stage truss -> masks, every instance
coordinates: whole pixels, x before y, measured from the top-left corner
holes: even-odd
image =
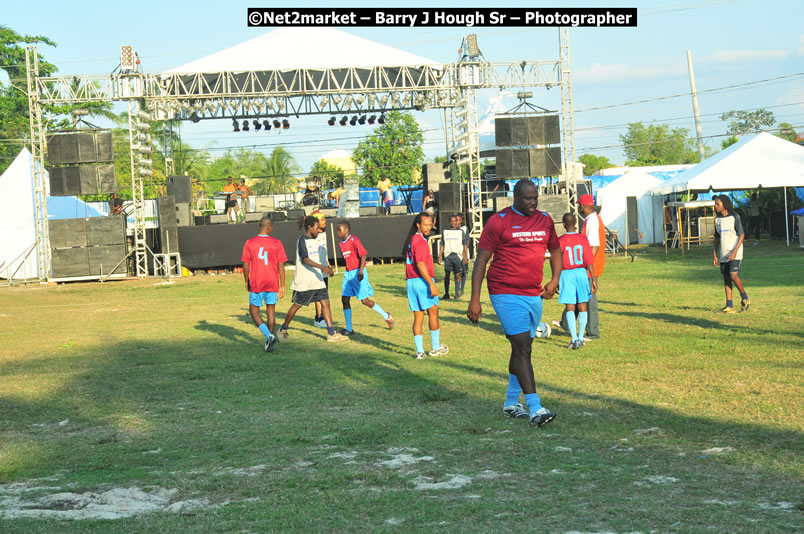
[[[473,237],[478,237],[483,225],[483,195],[481,187],[477,95],[479,89],[512,89],[561,87],[563,152],[562,173],[567,183],[570,206],[574,204],[577,194],[575,173],[567,173],[568,163],[575,160],[569,29],[559,28],[559,60],[489,62],[481,58],[437,66],[407,67],[382,67],[280,71],[226,72],[210,74],[148,74],[131,70],[105,75],[39,77],[37,47],[26,47],[31,134],[31,151],[33,155],[36,216],[40,282],[46,282],[50,271],[45,184],[46,127],[42,119],[42,106],[52,104],[75,105],[92,102],[124,102],[128,104],[134,219],[134,254],[137,277],[147,277],[143,180],[150,175],[152,144],[148,126],[153,122],[187,120],[195,122],[208,119],[270,119],[313,114],[380,114],[392,110],[444,109],[447,116],[446,136],[448,155],[457,167],[457,176],[466,175],[470,201],[467,207],[472,219]],[[167,165],[173,165],[171,153],[165,155]]]

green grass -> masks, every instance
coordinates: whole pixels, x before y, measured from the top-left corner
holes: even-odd
[[[155,280],[0,289],[0,530],[12,532],[263,532],[267,531],[678,532],[802,532],[802,465],[804,326],[804,251],[764,241],[760,247],[747,247],[742,275],[753,304],[748,313],[725,316],[712,313],[723,301],[722,283],[708,248],[693,249],[687,257],[647,248],[635,260],[609,257],[599,290],[602,339],[574,352],[564,349],[569,339],[560,333],[533,344],[538,393],[559,419],[541,430],[501,416],[509,348],[484,293],[484,319],[475,327],[465,319],[467,301],[448,301],[441,307],[442,341],[451,347],[448,356],[415,361],[401,265],[370,267],[377,301],[396,318],[397,328],[389,332],[376,314],[353,301],[356,336],[349,342],[329,345],[307,309],[298,314],[289,342],[265,355],[260,334],[248,319],[242,275],[198,276],[167,285]],[[170,500],[205,499],[212,505],[182,514],[156,513],[115,520],[2,519],[12,483],[26,484],[29,507],[36,496],[59,492],[102,492],[112,488],[176,489]],[[546,301],[544,320],[559,318],[561,305]],[[336,323],[343,324],[337,288],[332,289]],[[278,306],[280,321],[290,302],[287,297]],[[703,450],[726,447],[721,455]]]

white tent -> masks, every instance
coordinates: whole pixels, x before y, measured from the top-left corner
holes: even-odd
[[[649,191],[663,182],[659,179],[639,170],[631,170],[599,190],[597,194],[597,204],[601,206],[600,216],[607,228],[618,232],[618,239],[625,244],[629,237],[632,242],[638,237],[639,243],[655,243],[658,236],[661,243],[661,219],[659,219],[659,229],[656,228],[653,200]],[[637,202],[637,225],[639,232],[639,236],[629,235],[627,239],[627,226],[633,228],[633,221],[627,221],[627,197],[635,197]]]
[[[409,66],[441,66],[439,62],[412,54],[332,28],[317,27],[313,28],[280,28],[234,46],[167,71],[173,74],[261,71],[284,71],[300,69],[332,69],[382,66],[386,67]]]
[[[34,211],[33,181],[31,155],[27,148],[23,148],[13,162],[0,177],[0,279],[33,279],[38,278],[37,252],[35,248],[37,240]]]
[[[758,134],[743,137],[740,141],[670,180],[660,184],[651,190],[652,195],[663,195],[685,191],[724,191],[762,188],[800,186],[804,185],[804,147],[763,132]]]

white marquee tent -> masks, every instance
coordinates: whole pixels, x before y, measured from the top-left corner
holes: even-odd
[[[740,141],[672,179],[662,183],[651,190],[652,195],[662,195],[687,191],[725,191],[761,188],[804,186],[804,147],[763,132],[758,134],[743,137]]]
[[[627,226],[633,228],[633,221],[627,221],[627,197],[635,197],[637,204],[637,225],[639,232],[638,243],[650,243],[661,242],[662,230],[661,225],[662,205],[659,198],[659,208],[658,229],[656,223],[654,200],[649,191],[663,182],[659,179],[641,170],[631,170],[596,192],[596,203],[601,206],[600,214],[603,222],[609,230],[617,231],[619,240],[625,244],[627,239],[634,241],[637,236],[631,235],[627,237]]]

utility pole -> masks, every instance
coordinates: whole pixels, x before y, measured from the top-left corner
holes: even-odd
[[[698,105],[696,88],[695,84],[693,68],[690,50],[687,50],[687,59],[690,81],[693,108],[695,120],[699,158],[700,162],[703,162],[705,155],[702,137],[702,130]]]

